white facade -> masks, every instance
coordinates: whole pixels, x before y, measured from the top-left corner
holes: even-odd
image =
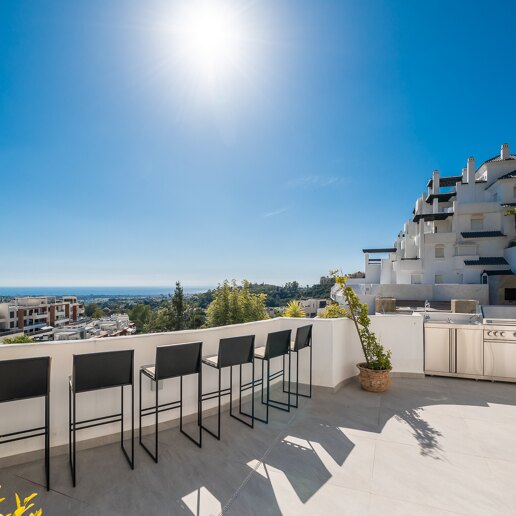
[[[310,298],[312,299],[299,300],[299,304],[308,317],[312,318],[317,316],[320,312],[324,310],[327,305],[330,301],[326,299],[320,299]]]
[[[426,192],[416,200],[412,218],[406,221],[392,248],[376,249],[364,249],[366,278],[357,290],[379,291],[377,285],[466,285],[486,283],[486,275],[503,273],[511,274],[516,273],[516,253],[510,251],[516,242],[516,217],[505,215],[508,208],[516,206],[516,155],[510,155],[508,144],[503,144],[499,155],[486,161],[476,170],[474,158],[470,157],[460,175],[449,177],[441,177],[438,171],[434,171]],[[387,256],[380,259],[374,256]]]

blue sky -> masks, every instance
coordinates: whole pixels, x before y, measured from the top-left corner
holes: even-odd
[[[353,271],[363,267],[361,248],[367,246],[391,245],[435,167],[445,175],[458,174],[470,154],[482,161],[497,153],[503,141],[516,148],[514,38],[515,2],[383,1],[226,0],[224,7],[237,12],[243,41],[239,61],[215,86],[204,83],[188,63],[175,59],[177,42],[165,29],[179,2],[167,1],[90,0],[86,2],[9,0],[0,2],[0,205],[3,213],[0,264],[0,285],[170,285],[178,278],[186,285],[214,285],[226,278],[282,283],[293,279],[310,284],[331,268]]]

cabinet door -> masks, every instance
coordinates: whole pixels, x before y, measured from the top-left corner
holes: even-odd
[[[432,328],[425,328],[425,372],[450,372],[450,330],[447,328]]]
[[[485,368],[485,375],[510,379],[516,379],[516,343],[512,342],[501,342],[485,341],[484,346]]]
[[[483,332],[482,328],[470,329],[457,328],[456,331],[456,372],[460,374],[477,375],[483,375]]]

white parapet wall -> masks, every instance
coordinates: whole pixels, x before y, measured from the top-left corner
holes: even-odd
[[[313,385],[336,390],[348,379],[357,374],[356,363],[363,361],[360,346],[353,323],[346,319],[308,319],[278,318],[269,320],[216,328],[110,338],[53,342],[32,344],[0,345],[0,360],[41,356],[51,356],[51,446],[64,451],[68,441],[68,380],[72,370],[72,358],[74,354],[129,349],[135,349],[135,425],[138,433],[139,371],[141,366],[154,363],[156,347],[161,345],[203,341],[203,356],[216,354],[220,338],[256,334],[256,347],[264,345],[269,332],[292,328],[294,336],[296,327],[313,323]],[[372,327],[387,348],[393,351],[393,373],[423,374],[423,318],[419,316],[387,315],[371,317]],[[43,419],[43,398],[0,403],[0,434],[40,426]],[[120,396],[116,389],[77,394],[77,419],[82,420],[119,412]],[[43,449],[43,437],[0,445],[0,459],[22,455],[29,461],[27,453]],[[78,441],[87,441],[88,445],[102,444],[110,436],[115,437],[119,431],[119,424],[111,424],[80,431],[77,435]],[[184,415],[196,415],[197,379],[193,376],[184,378]],[[179,398],[179,381],[166,380],[160,394],[160,402],[173,401]],[[206,365],[203,369],[203,392],[212,391],[217,388],[217,373]],[[308,383],[308,349],[301,352],[300,379],[302,383]],[[145,407],[151,405],[154,395],[144,378],[142,400]],[[160,422],[170,422],[178,418],[178,410],[160,413]],[[203,403],[203,410],[215,408],[216,399]],[[125,429],[130,428],[130,413],[126,404]],[[244,379],[250,380],[250,366],[244,366]],[[227,372],[223,376],[223,386],[228,386],[229,376]],[[142,426],[151,426],[153,418],[147,418]],[[279,369],[281,359],[277,359],[272,370]],[[234,374],[234,385],[237,389],[238,375]],[[131,398],[127,388],[126,403]],[[260,371],[256,366],[256,378]]]

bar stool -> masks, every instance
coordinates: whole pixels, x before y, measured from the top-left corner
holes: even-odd
[[[260,421],[268,424],[269,418],[269,407],[289,412],[291,407],[290,398],[290,390],[291,368],[290,352],[291,330],[280,330],[282,331],[272,332],[268,334],[265,346],[255,349],[254,358],[260,360],[262,373],[260,379],[254,380],[253,374],[253,384],[261,385],[261,403],[266,405],[266,418],[255,417]],[[279,400],[275,400],[270,397],[270,381],[282,376],[285,384],[285,357],[288,356],[288,375],[289,391],[283,391],[288,393],[287,403],[283,402]],[[283,368],[274,373],[270,374],[270,364],[271,360],[278,357],[283,357]],[[267,395],[264,400],[264,385],[265,379],[267,384]],[[267,365],[267,371],[265,375],[264,368],[265,362]],[[244,390],[249,389],[249,384],[245,384]]]
[[[121,448],[131,468],[134,469],[134,375],[133,371],[134,365],[134,350],[114,351],[73,355],[73,368],[72,375],[69,379],[69,457],[73,486],[76,487],[76,431],[117,422],[121,422]],[[76,394],[116,387],[120,387],[121,397],[121,408],[119,413],[80,421],[76,421]],[[131,386],[131,459],[123,446],[124,430],[124,386]]]
[[[202,342],[195,342],[183,344],[160,346],[156,348],[156,354],[155,365],[141,366],[140,373],[139,432],[139,443],[157,464],[158,460],[158,413],[180,408],[180,431],[200,448],[202,444],[202,432],[201,428],[202,418],[201,408],[202,376],[201,360],[202,356]],[[198,374],[198,392],[197,401],[199,434],[198,441],[183,430],[183,376]],[[158,398],[159,387],[158,382],[167,379],[176,378],[180,377],[180,397],[178,401],[160,404]],[[155,415],[155,455],[146,447],[142,440],[142,417]],[[142,379],[144,375],[149,378],[155,389],[155,405],[142,409]]]
[[[298,400],[299,396],[310,398],[312,397],[312,330],[313,324],[308,325],[297,328],[295,341],[291,341],[291,353],[295,353],[296,357],[296,381],[295,404],[291,405],[296,409],[298,406]],[[309,394],[303,394],[299,393],[299,352],[305,348],[309,348]],[[283,392],[287,392],[285,389],[285,382],[283,382]]]
[[[252,376],[254,379],[254,361],[253,357],[255,336],[252,335],[238,337],[226,338],[219,340],[218,355],[203,358],[201,362],[209,366],[218,370],[218,389],[214,391],[202,394],[202,401],[218,398],[218,422],[217,433],[215,433],[203,425],[200,427],[220,441],[221,413],[221,398],[226,395],[230,395],[230,416],[250,427],[254,429],[254,384],[252,387],[252,396],[251,403],[252,407],[251,414],[247,414],[242,411],[241,395],[239,399],[239,413],[247,416],[251,418],[251,423],[233,414],[232,409],[232,403],[233,399],[232,392],[233,366],[239,366],[239,389],[241,393],[242,381],[242,365],[247,364],[251,364],[252,370]],[[222,390],[221,379],[221,372],[226,367],[230,367],[230,386]]]
[[[51,357],[41,357],[0,361],[0,403],[22,400],[39,397],[44,397],[44,426],[0,435],[0,444],[22,440],[40,436],[44,436],[45,471],[47,492],[50,488],[50,412],[50,379]]]

